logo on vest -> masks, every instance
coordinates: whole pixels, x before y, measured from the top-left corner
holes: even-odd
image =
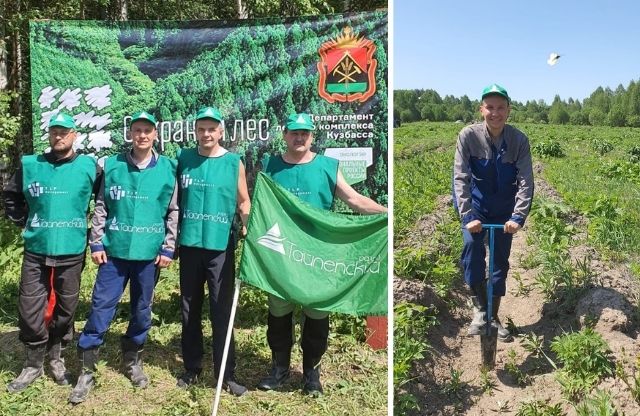
[[[119,200],[125,196],[126,195],[126,191],[122,189],[122,187],[117,185],[115,186],[111,186],[109,190],[109,193],[112,200]]]
[[[109,225],[109,230],[122,232],[133,233],[164,234],[165,228],[163,223],[156,223],[148,225],[143,226],[131,225],[120,222],[117,221],[117,217],[113,217]]]
[[[35,213],[30,223],[30,228],[86,228],[87,226],[85,222],[82,218],[74,218],[70,220],[52,221],[47,220],[40,217]]]
[[[294,188],[286,188],[289,192],[300,198],[301,197],[308,195],[311,195],[311,192],[306,190],[304,190],[298,187]]]
[[[27,189],[31,197],[37,198],[44,194],[66,194],[69,192],[65,191],[58,190],[58,188],[54,186],[42,186],[40,182],[34,182],[28,185]]]
[[[182,189],[186,189],[187,188],[193,183],[193,179],[189,176],[191,175],[185,174],[187,175],[181,175],[181,183]]]
[[[43,190],[43,187],[39,185],[41,184],[38,182],[34,182],[28,186],[28,190],[31,196],[34,197],[38,197],[42,194]]]
[[[31,223],[31,227],[35,228],[40,227],[40,219],[36,213],[32,219]]]
[[[111,230],[118,231],[119,229],[116,216],[115,218],[114,216],[109,226],[110,231]]]
[[[114,185],[109,187],[109,195],[111,199],[117,201],[123,199],[130,199],[128,198],[139,200],[148,200],[149,196],[139,193],[138,191],[126,190],[120,185]]]
[[[194,178],[187,174],[181,174],[180,179],[181,189],[186,189],[190,187],[211,188],[215,187],[215,184],[211,183],[207,183],[205,179]]]
[[[381,263],[379,256],[360,256],[356,259],[341,259],[333,260],[321,257],[307,251],[293,242],[283,237],[278,223],[275,223],[262,237],[257,238],[257,243],[281,254],[286,257],[289,261],[308,267],[326,272],[352,276],[360,276],[366,273],[381,273],[380,267]]]
[[[230,222],[227,213],[222,212],[218,212],[217,214],[206,214],[188,210],[185,210],[182,217],[185,219],[205,221],[209,221],[218,223],[222,223],[226,224]]]

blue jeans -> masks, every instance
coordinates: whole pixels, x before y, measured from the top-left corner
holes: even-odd
[[[99,267],[92,295],[92,304],[89,316],[85,326],[79,338],[78,347],[82,349],[91,349],[100,346],[114,316],[119,302],[128,282],[130,293],[130,320],[125,336],[138,346],[144,345],[151,323],[151,305],[155,283],[156,266],[154,260],[142,261],[126,260],[109,257],[107,262]]]

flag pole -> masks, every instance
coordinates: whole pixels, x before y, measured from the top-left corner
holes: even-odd
[[[240,281],[239,279],[235,279],[235,284],[232,307],[231,309],[223,353],[220,371],[218,377],[214,402],[211,415],[216,416],[219,404],[222,387],[226,366],[227,357],[233,331],[233,327],[237,305],[239,297]]]

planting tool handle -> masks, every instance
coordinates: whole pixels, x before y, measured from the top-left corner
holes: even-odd
[[[218,377],[213,407],[212,408],[211,416],[217,416],[220,399],[226,366],[227,357],[233,332],[233,328],[239,296],[240,286],[241,281],[239,279],[235,279],[234,291],[231,311],[225,341],[222,360],[220,370]]]
[[[494,252],[494,233],[495,229],[503,229],[505,224],[482,224],[482,229],[488,229],[489,233],[489,273],[487,281],[487,317],[486,334],[489,335],[493,318],[493,286]]]

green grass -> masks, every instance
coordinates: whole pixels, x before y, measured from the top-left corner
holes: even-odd
[[[456,138],[460,125],[453,123],[435,123],[421,122],[407,125],[394,130],[394,237],[396,241],[401,240],[421,216],[431,213],[436,207],[436,197],[450,193],[453,158]]]
[[[437,198],[450,194],[452,166],[456,137],[461,125],[453,123],[435,123],[421,122],[406,125],[394,131],[394,248],[394,272],[401,277],[422,280],[430,284],[439,295],[444,295],[452,285],[457,273],[457,264],[461,248],[459,229],[459,223],[453,208],[449,207],[433,230],[429,230],[429,239],[419,235],[420,242],[416,243],[415,238],[411,238],[417,223],[424,215],[433,214],[438,205]]]
[[[124,296],[100,352],[101,361],[98,371],[98,383],[85,403],[75,406],[66,403],[72,387],[58,386],[47,376],[39,379],[23,392],[10,396],[3,387],[20,372],[24,358],[23,348],[17,337],[17,299],[20,261],[13,261],[10,267],[3,268],[0,277],[0,408],[0,414],[39,415],[210,415],[215,391],[211,359],[211,330],[206,306],[203,312],[203,326],[205,338],[205,368],[198,384],[186,390],[176,388],[176,377],[183,371],[180,353],[180,325],[178,270],[177,263],[163,272],[155,293],[153,309],[153,323],[143,354],[145,369],[152,383],[144,390],[135,390],[121,371],[120,335],[126,331],[128,320],[128,295]],[[301,350],[295,345],[292,359],[292,377],[279,392],[263,392],[255,389],[259,380],[270,369],[270,352],[266,340],[267,296],[261,291],[242,284],[235,326],[237,363],[236,373],[239,380],[248,386],[249,395],[237,398],[223,391],[219,411],[220,415],[387,415],[387,355],[385,350],[373,351],[364,343],[365,329],[364,319],[335,314],[331,316],[331,332],[328,351],[322,359],[322,379],[326,393],[321,398],[313,399],[302,394]],[[83,275],[76,327],[81,332],[88,313],[96,267],[88,263]],[[64,352],[67,364],[75,379],[80,371],[74,345]],[[15,243],[0,247],[0,256],[16,248]],[[295,334],[300,335],[298,325]]]
[[[637,203],[640,192],[640,164],[630,161],[632,150],[640,140],[640,128],[618,128],[575,126],[561,126],[524,124],[518,126],[529,136],[532,145],[552,139],[561,144],[566,155],[560,158],[548,157],[543,159],[544,169],[542,175],[560,194],[567,204],[590,219],[588,231],[590,240],[596,246],[614,258],[621,260],[637,260],[640,247],[640,235],[636,231],[640,226],[640,207]],[[604,141],[612,148],[603,154],[600,150]]]

